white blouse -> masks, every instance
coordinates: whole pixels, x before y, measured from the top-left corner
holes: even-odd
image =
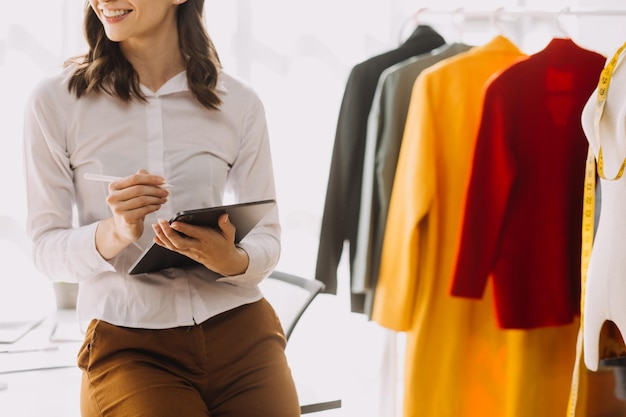
[[[128,275],[128,269],[153,239],[152,224],[159,218],[168,219],[178,211],[225,204],[225,195],[229,202],[244,202],[276,198],[271,154],[264,108],[258,96],[249,86],[224,72],[220,73],[218,93],[223,102],[219,110],[208,110],[195,99],[188,88],[185,72],[178,74],[154,93],[142,86],[147,102],[136,101],[126,104],[106,94],[84,96],[78,99],[66,87],[72,69],[67,69],[57,75],[44,80],[36,86],[25,109],[24,150],[28,210],[27,229],[33,241],[33,256],[36,267],[55,281],[79,282],[77,309],[82,329],[95,318],[120,326],[148,328],[167,328],[194,324],[238,306],[259,300],[262,296],[257,284],[273,270],[280,256],[280,225],[276,207],[238,244],[249,254],[249,269],[242,275],[219,278],[202,266],[183,270],[173,268],[150,274]],[[105,200],[108,193],[108,183],[84,180],[84,173],[127,176],[142,168],[164,177],[173,187],[167,203],[157,212],[146,217],[143,237],[109,261],[102,258],[95,248],[95,232],[98,221],[112,216]]]

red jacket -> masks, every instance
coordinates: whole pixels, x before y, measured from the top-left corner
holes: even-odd
[[[588,145],[580,120],[583,107],[596,86],[605,61],[603,55],[581,48],[569,39],[554,39],[545,49],[508,68],[492,80],[485,92],[483,112],[466,197],[461,239],[451,284],[451,295],[481,299],[488,277],[493,279],[496,314],[501,327],[525,329],[571,323],[580,310],[580,265],[582,202],[586,154]]]

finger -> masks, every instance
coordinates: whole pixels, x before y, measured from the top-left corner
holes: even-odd
[[[169,225],[171,229],[177,232],[178,235],[182,234],[190,238],[200,239],[205,231],[204,227],[194,225],[179,221],[175,221]]]
[[[141,205],[137,206],[131,202],[127,202],[112,204],[109,205],[114,216],[122,218],[128,222],[143,221],[146,215],[157,211],[161,208],[164,201],[160,201],[153,204]]]
[[[194,225],[180,221],[176,221],[169,225],[170,228],[177,232],[178,236],[182,235],[185,239],[181,240],[181,244],[189,244],[190,240],[199,241],[218,238],[224,239],[228,238],[224,234],[221,229],[210,227]]]
[[[152,205],[150,206],[145,206],[137,209],[124,211],[117,209],[113,210],[114,215],[123,219],[128,223],[143,222],[146,216],[150,214],[159,210],[160,206],[156,205]]]
[[[218,225],[224,236],[229,240],[235,240],[236,229],[235,225],[230,222],[230,218],[227,213],[220,216],[218,220]]]
[[[182,235],[172,228],[167,220],[159,219],[158,225],[160,229],[161,233],[159,236],[161,240],[165,241],[169,248],[175,248],[178,250],[186,249],[190,248],[193,240],[187,236]]]
[[[169,223],[165,220],[159,218],[158,223],[151,225],[155,233],[155,241],[160,244],[160,245],[172,250],[177,250],[177,246],[175,242],[172,241],[171,237],[177,238],[168,233],[168,230],[172,231],[169,227]]]
[[[145,176],[148,172],[144,169],[139,169],[135,174],[124,177],[110,182],[109,185],[109,191],[119,190],[123,190],[133,186],[133,185],[137,184],[136,178],[141,175]]]
[[[170,194],[155,193],[154,195],[142,193],[138,194],[129,190],[127,191],[122,191],[113,193],[108,195],[106,200],[109,205],[126,205],[128,209],[132,209],[153,204],[164,204],[167,200]],[[151,189],[155,187],[147,187]]]
[[[165,235],[160,225],[161,224],[151,224],[152,228],[155,234],[154,241],[156,243],[163,247],[170,248],[171,244]]]
[[[163,186],[166,182],[164,177],[160,175],[150,174],[146,169],[139,169],[133,177],[137,184],[142,184],[154,186],[158,187]]]
[[[110,190],[109,194],[107,197],[107,204],[119,206],[124,206],[124,208],[129,210],[138,208],[149,205],[157,205],[164,204],[167,200],[169,196],[169,192],[158,187],[144,186],[132,186],[132,187],[119,190]]]
[[[139,169],[136,173],[114,181],[109,183],[109,190],[123,190],[138,185],[154,187],[162,187],[167,184],[163,176],[148,173],[145,169]]]

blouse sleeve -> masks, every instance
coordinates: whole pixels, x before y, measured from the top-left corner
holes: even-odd
[[[244,202],[269,199],[276,199],[274,176],[268,130],[264,108],[262,103],[256,94],[251,94],[248,104],[248,108],[242,121],[242,139],[239,153],[230,170],[226,191],[234,197],[235,201]],[[249,265],[247,271],[241,275],[224,277],[219,280],[242,286],[255,286],[273,270],[278,262],[281,250],[280,239],[281,228],[279,221],[278,208],[274,207],[262,220],[238,245],[249,254]]]
[[[71,99],[63,84],[56,79],[40,82],[31,95],[24,111],[23,148],[27,204],[27,231],[33,243],[33,261],[38,269],[55,281],[77,282],[100,272],[115,270],[113,266],[101,257],[95,246],[95,237],[96,223],[77,228],[73,227],[73,210],[75,198],[71,161],[65,145],[66,131],[65,112],[71,111]]]

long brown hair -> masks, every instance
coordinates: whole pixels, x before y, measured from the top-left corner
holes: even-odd
[[[118,43],[108,39],[103,26],[87,0],[86,2],[84,20],[84,35],[90,49],[86,54],[70,58],[65,62],[65,66],[76,65],[76,68],[69,81],[69,90],[79,98],[85,94],[103,92],[110,94],[126,102],[136,99],[145,101],[145,96],[141,91],[138,74],[122,53]],[[217,51],[204,26],[203,17],[204,0],[188,0],[176,7],[180,49],[186,62],[186,71],[189,88],[198,101],[207,109],[217,109],[222,102],[215,91],[218,73],[221,66]]]

